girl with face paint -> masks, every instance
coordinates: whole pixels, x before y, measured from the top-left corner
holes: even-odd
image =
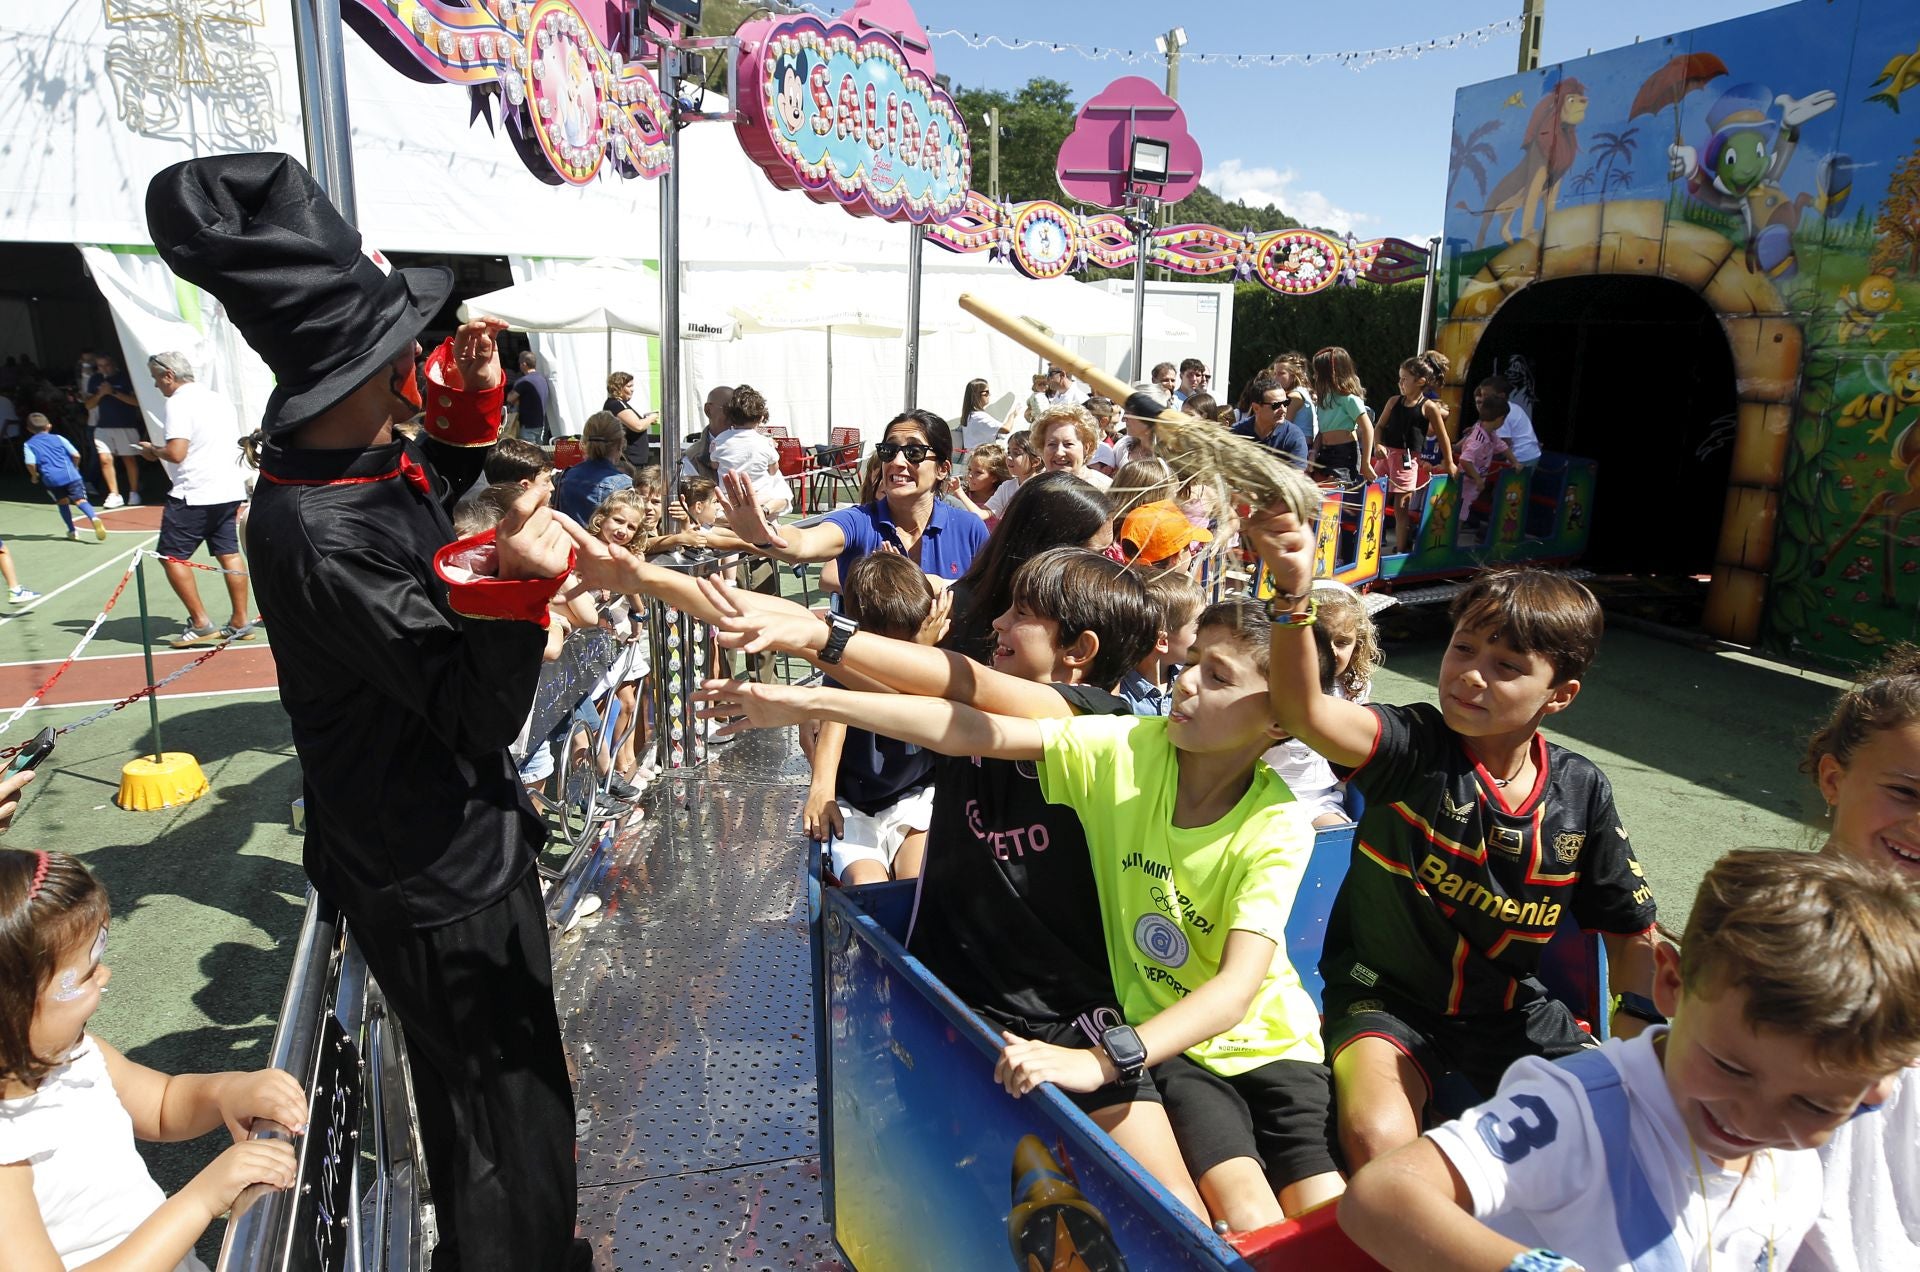
[[[215,1217],[226,1212],[242,1189],[257,1183],[285,1189],[294,1183],[297,1156],[288,1141],[245,1139],[256,1117],[304,1132],[308,1099],[296,1081],[280,1070],[168,1076],[134,1063],[85,1030],[112,976],[104,961],[111,915],[103,887],[76,859],[61,853],[0,851],[0,1227],[4,1227],[10,1267],[81,1266],[114,1252],[116,1266],[147,1272],[205,1272],[192,1248]],[[134,1147],[134,1140],[191,1140],[224,1126],[237,1140],[172,1198],[164,1197]]]

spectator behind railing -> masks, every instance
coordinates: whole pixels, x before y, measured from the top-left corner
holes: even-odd
[[[646,602],[644,597],[605,590],[591,592],[601,621],[622,643],[622,653],[594,694],[610,693],[617,699],[623,720],[637,720],[636,727],[623,730],[619,749],[613,760],[616,773],[608,789],[623,798],[631,798],[658,773],[651,765],[643,765],[639,757],[649,751],[650,737],[645,720],[646,684],[651,662],[651,650],[646,625]],[[614,492],[596,510],[586,526],[589,533],[614,546],[646,553],[661,521],[662,492],[660,468],[651,466],[641,471],[634,489]]]
[[[307,1100],[297,1081],[278,1069],[169,1076],[137,1064],[85,1030],[112,976],[104,958],[111,913],[104,888],[78,860],[63,853],[0,851],[0,1057],[0,1217],[5,1218],[3,1259],[8,1268],[76,1267],[112,1256],[112,1266],[132,1272],[206,1272],[192,1246],[244,1189],[257,1183],[290,1188],[296,1173],[296,1150],[285,1140],[245,1139],[256,1117],[305,1131]],[[171,1198],[165,1198],[134,1146],[134,1140],[180,1141],[198,1138],[224,1126],[237,1140]]]
[[[633,484],[633,472],[625,461],[626,433],[618,419],[608,412],[597,412],[586,421],[583,435],[586,457],[565,472],[555,492],[554,506],[583,526],[598,506],[610,495]]]

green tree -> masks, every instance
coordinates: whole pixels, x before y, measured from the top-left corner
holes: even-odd
[[[1058,201],[1064,198],[1055,176],[1055,160],[1073,125],[1076,109],[1069,86],[1057,80],[1036,77],[1011,96],[1003,91],[959,88],[953,93],[969,132],[974,189],[988,192],[990,144],[985,118],[989,109],[998,113],[1000,121],[999,167],[1001,198],[1013,203],[1042,199]]]
[[[1363,282],[1352,288],[1333,287],[1308,296],[1284,296],[1254,282],[1236,286],[1232,364],[1235,383],[1227,387],[1233,393],[1281,352],[1296,350],[1309,356],[1324,345],[1344,345],[1352,355],[1370,406],[1377,412],[1394,392],[1399,362],[1415,352],[1423,287],[1413,282],[1386,287]]]

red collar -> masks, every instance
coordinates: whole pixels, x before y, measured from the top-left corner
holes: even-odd
[[[388,472],[374,476],[356,477],[339,477],[327,479],[297,479],[278,476],[263,469],[261,476],[271,484],[290,486],[327,486],[339,484],[365,484],[403,477],[423,494],[431,498],[433,494],[432,481],[423,465],[419,464],[410,453],[402,449],[396,467]]]

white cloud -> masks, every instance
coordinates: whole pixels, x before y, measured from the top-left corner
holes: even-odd
[[[1229,159],[1202,173],[1202,182],[1224,200],[1242,202],[1253,207],[1276,206],[1293,218],[1311,227],[1323,227],[1342,233],[1360,230],[1363,226],[1379,221],[1377,216],[1337,207],[1320,191],[1296,189],[1297,174],[1291,169],[1280,170],[1270,167],[1247,167],[1241,159]]]

